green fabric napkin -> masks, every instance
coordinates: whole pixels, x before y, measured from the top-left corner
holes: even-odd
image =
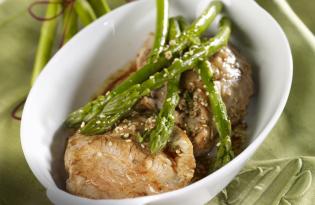
[[[294,60],[294,78],[291,93],[285,110],[276,126],[272,131],[267,139],[244,169],[226,189],[208,204],[214,205],[225,204],[258,204],[266,205],[273,204],[297,204],[310,205],[315,203],[315,151],[314,147],[315,141],[315,128],[314,124],[315,116],[315,110],[313,105],[315,101],[315,80],[315,70],[313,66],[315,62],[315,42],[305,32],[301,26],[297,26],[290,21],[288,16],[278,6],[282,0],[258,0],[258,3],[273,15],[281,25],[289,38]],[[51,204],[46,197],[44,188],[39,184],[30,170],[24,158],[20,143],[19,131],[20,123],[10,117],[10,113],[14,106],[26,96],[29,89],[29,82],[32,66],[34,53],[36,48],[40,27],[40,23],[31,18],[27,12],[27,6],[33,1],[29,0],[0,0],[0,142],[0,205],[40,205]],[[311,31],[315,32],[314,10],[315,6],[315,1],[303,0],[296,1],[289,0],[290,5]],[[124,0],[110,0],[111,5],[115,7],[123,4]]]

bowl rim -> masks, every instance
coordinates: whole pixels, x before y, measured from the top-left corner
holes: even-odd
[[[181,195],[192,190],[203,186],[208,183],[210,178],[215,178],[223,172],[228,172],[228,170],[237,164],[241,160],[247,161],[248,156],[251,156],[260,144],[262,143],[276,123],[285,107],[286,103],[288,99],[292,83],[293,73],[293,63],[291,51],[289,43],[287,38],[284,32],[280,26],[274,18],[265,10],[254,1],[250,0],[246,0],[248,4],[249,4],[260,12],[272,23],[274,27],[282,38],[285,48],[288,66],[287,69],[288,73],[288,77],[284,83],[284,90],[280,100],[277,105],[275,113],[272,115],[270,121],[257,134],[257,138],[252,141],[245,149],[230,162],[224,166],[198,181],[179,189],[167,192],[154,195],[133,198],[117,199],[87,199],[94,201],[109,201],[116,202],[130,200],[150,201],[151,202],[158,199],[162,199],[171,198],[177,195]],[[23,116],[25,112],[23,112],[22,117],[20,132],[20,136],[21,144],[24,156],[29,166],[36,178],[45,188],[48,191],[53,188],[48,186],[49,185],[37,172],[33,167],[33,163],[28,152],[28,148],[25,142],[27,139],[24,129],[25,124],[23,120]],[[121,6],[112,12],[116,12],[120,10],[134,5],[143,3],[148,0],[139,0]],[[68,195],[72,197],[80,198],[85,201],[87,198],[82,197],[71,194],[55,186],[54,189],[61,191]],[[29,107],[29,99],[32,94],[32,89],[29,94],[25,103],[25,108]],[[92,24],[96,24],[97,21],[101,21],[104,16],[103,16],[82,30],[88,29]],[[52,59],[56,57],[53,55]],[[34,85],[36,86],[36,81]]]

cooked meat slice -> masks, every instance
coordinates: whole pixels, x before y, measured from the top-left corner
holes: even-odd
[[[152,91],[149,96],[145,96],[140,99],[135,106],[134,109],[138,111],[152,111],[156,112],[162,108],[167,92],[167,86],[163,86],[160,88]]]
[[[250,65],[245,61],[243,57],[230,47],[227,47],[222,49],[214,56],[209,60],[213,66],[215,85],[220,92],[224,102],[225,102],[230,119],[233,124],[239,123],[244,117],[246,113],[246,109],[249,103],[250,98],[253,93],[253,85]],[[187,130],[194,146],[194,150],[195,156],[199,156],[208,153],[214,143],[213,141],[216,130],[212,118],[213,118],[208,104],[208,100],[201,79],[195,71],[191,70],[184,73],[182,79],[182,84],[183,88],[189,96],[188,97],[184,96],[181,100],[179,108],[183,111],[187,111],[184,118],[185,125],[184,126]]]
[[[167,85],[162,86],[161,88],[154,90],[151,92],[151,96],[155,99],[156,105],[158,109],[161,109],[162,107],[167,94]]]
[[[184,126],[187,131],[190,138],[194,147],[194,152],[195,156],[199,156],[209,152],[214,142],[213,138],[213,134],[212,121],[211,114],[208,108],[208,101],[207,97],[203,91],[199,88],[198,88],[191,92],[193,93],[186,92],[184,98],[183,96],[182,101],[179,106],[182,111],[185,112],[184,119]],[[196,73],[185,73],[191,76],[196,75]]]
[[[71,193],[89,198],[100,199],[112,198],[113,199],[150,195],[177,189],[183,187],[189,183],[193,177],[195,166],[195,159],[193,155],[193,148],[191,143],[186,134],[179,128],[175,128],[173,133],[172,140],[166,151],[153,156],[148,151],[145,147],[142,147],[137,143],[129,139],[127,140],[109,135],[85,136],[77,133],[69,139],[65,155],[65,166],[69,176],[67,183],[67,190]]]
[[[246,61],[234,48],[230,47],[225,47],[218,52],[211,60],[211,62],[214,68],[214,78],[216,87],[220,92],[223,100],[227,106],[228,114],[233,124],[240,122],[241,118],[242,120],[246,114],[246,109],[249,103],[250,98],[253,94],[253,87],[252,72],[251,67]]]
[[[153,98],[146,96],[144,96],[144,98],[143,96],[135,106],[135,109],[141,111],[149,111],[147,110],[153,111],[157,110],[157,108],[155,100]]]

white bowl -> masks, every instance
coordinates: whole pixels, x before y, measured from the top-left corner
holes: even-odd
[[[241,52],[252,59],[255,64],[254,70],[256,85],[256,95],[253,99],[248,116],[250,140],[248,147],[227,165],[203,179],[179,190],[151,196],[120,200],[92,200],[72,195],[62,189],[64,181],[63,157],[67,132],[61,127],[68,113],[88,101],[95,91],[99,89],[106,77],[133,59],[150,31],[154,31],[155,21],[155,0],[141,0],[121,7],[102,17],[84,29],[78,34],[55,55],[47,65],[37,80],[29,95],[24,108],[21,129],[21,140],[24,153],[28,164],[39,181],[47,190],[48,197],[54,204],[65,205],[101,205],[118,204],[122,205],[163,204],[203,204],[208,201],[227,185],[261,144],[277,121],[285,105],[290,89],[292,77],[292,61],[289,45],[283,32],[275,20],[252,0],[224,0],[226,11],[238,29],[233,29],[233,43],[237,45]],[[194,19],[210,0],[170,0],[171,15],[181,14],[190,19]]]

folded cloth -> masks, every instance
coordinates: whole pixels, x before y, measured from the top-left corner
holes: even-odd
[[[315,117],[314,103],[315,99],[315,82],[315,70],[313,66],[315,62],[315,47],[308,35],[304,35],[304,30],[295,26],[277,5],[280,0],[259,0],[258,3],[273,15],[281,25],[288,36],[294,57],[294,76],[291,94],[285,110],[276,126],[262,146],[238,177],[220,195],[210,202],[210,204],[257,204],[299,204],[308,205],[315,201],[314,177],[315,169],[315,156],[314,141],[315,128],[313,124]],[[0,134],[0,205],[21,204],[25,205],[50,204],[46,197],[44,188],[39,184],[28,167],[22,152],[19,135],[20,122],[11,118],[10,114],[12,110],[27,94],[29,90],[29,84],[34,54],[37,44],[40,26],[40,22],[31,18],[27,12],[27,7],[33,0],[0,0]],[[315,26],[313,8],[315,8],[315,1],[303,0],[296,1],[289,0],[290,4],[308,27],[314,32]],[[123,3],[123,0],[109,0],[110,4],[117,6]],[[288,177],[288,186],[283,176]],[[266,183],[258,184],[265,179]],[[273,201],[263,201],[268,199]],[[254,198],[258,200],[253,202]]]
[[[258,161],[252,160],[226,188],[216,197],[206,205],[266,205],[276,204],[275,205],[281,204],[285,205],[296,204],[310,205],[313,204],[315,189],[314,183],[315,157],[301,157],[299,158],[288,158],[269,160],[260,160]]]

